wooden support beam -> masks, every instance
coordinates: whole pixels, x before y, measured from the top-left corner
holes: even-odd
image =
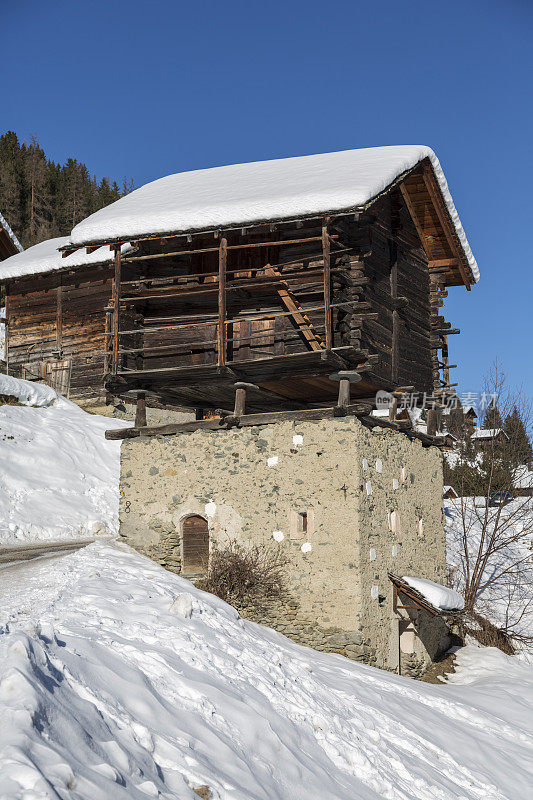
[[[115,247],[114,268],[113,291],[114,308],[113,317],[112,373],[117,374],[119,365],[119,355],[118,353],[120,328],[119,323],[120,310],[121,274],[121,251],[120,246]]]
[[[56,342],[57,350],[61,352],[62,348],[62,322],[63,318],[62,307],[62,302],[63,290],[62,283],[60,277],[60,282],[57,288],[57,298],[56,321]]]
[[[135,423],[134,424],[136,428],[145,427],[147,422],[146,411],[146,397],[144,392],[139,392],[137,396],[136,407]]]
[[[392,306],[392,323],[391,346],[391,381],[393,385],[397,385],[399,373],[399,334],[400,320],[397,302],[398,300],[398,272],[397,245],[393,240],[389,240],[389,247],[391,267],[390,270],[390,287]]]
[[[223,235],[220,240],[219,251],[218,293],[218,319],[217,340],[218,362],[218,366],[224,366],[226,358],[226,340],[227,336],[226,321],[226,277],[227,255],[227,240]]]
[[[107,430],[105,434],[106,439],[112,439],[135,438],[139,436],[164,435],[172,435],[191,432],[198,430],[211,430],[224,429],[226,420],[222,419],[194,421],[181,423],[173,423],[161,426],[147,427],[140,429],[132,428]],[[339,410],[336,406],[327,408],[291,411],[268,412],[239,416],[238,427],[246,427],[269,424],[286,421],[309,421],[337,417]],[[370,414],[372,405],[361,403],[347,406],[343,409],[346,415],[363,416]]]
[[[432,167],[428,164],[424,169],[423,176],[424,182],[433,204],[438,217],[451,250],[457,259],[460,273],[466,287],[469,292],[471,281],[464,264],[464,257],[459,245],[454,227],[449,216],[449,213],[445,205],[439,188],[434,175]]]
[[[325,330],[325,341],[326,349],[329,350],[333,347],[332,326],[331,303],[331,271],[330,248],[330,238],[328,232],[328,228],[329,218],[326,218],[322,227],[322,244],[324,268],[324,308]]]

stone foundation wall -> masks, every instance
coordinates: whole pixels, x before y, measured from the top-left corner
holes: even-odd
[[[231,541],[280,547],[287,559],[287,597],[262,609],[242,607],[240,613],[277,629],[301,643],[395,670],[398,659],[398,617],[392,613],[392,587],[386,571],[422,576],[443,582],[445,574],[445,544],[442,514],[442,462],[439,450],[426,448],[395,431],[380,428],[368,429],[353,417],[306,422],[281,422],[274,425],[127,440],[123,441],[120,514],[121,534],[128,542],[169,569],[181,571],[181,525],[188,515],[197,514],[209,520],[210,548],[222,548]],[[425,644],[417,641],[416,657],[428,661],[433,647],[428,633]]]

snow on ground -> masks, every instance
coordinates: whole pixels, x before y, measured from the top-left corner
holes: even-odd
[[[47,540],[54,541],[118,532],[118,511],[120,460],[120,441],[107,441],[104,435],[106,428],[124,427],[124,421],[88,414],[73,403],[60,396],[50,387],[0,374],[0,394],[12,395],[28,407],[0,405],[0,457],[2,465],[0,472],[0,547]]]
[[[514,800],[528,795],[533,779],[533,672],[519,661],[496,655],[490,664],[468,648],[459,655],[459,669],[449,686],[424,684],[296,645],[276,632],[241,619],[234,609],[121,545],[98,542],[69,556],[10,568],[23,572],[29,600],[12,589],[0,599],[0,795],[4,799],[139,800],[150,797],[195,799],[192,786],[209,785],[214,800],[374,800]]]
[[[71,232],[71,243],[81,245],[97,241],[127,239],[149,234],[194,230],[335,211],[347,210],[363,206],[385,189],[401,175],[426,158],[430,159],[475,282],[479,280],[479,271],[457,213],[440,164],[432,150],[427,146],[405,145],[359,149],[299,157],[232,165],[174,174],[149,183],[90,216],[76,225]]]

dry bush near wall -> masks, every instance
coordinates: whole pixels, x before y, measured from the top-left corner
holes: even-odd
[[[506,654],[511,655],[515,654],[516,650],[513,644],[513,636],[503,629],[498,627],[476,612],[470,611],[465,616],[461,624],[461,631],[463,640],[468,635],[475,639],[482,645],[488,647],[496,647]]]
[[[284,593],[285,587],[284,569],[286,565],[286,558],[279,548],[257,545],[245,547],[232,540],[224,549],[216,550],[211,554],[207,576],[197,585],[203,590],[211,593],[232,604],[261,600],[279,597]]]
[[[15,396],[7,395],[0,394],[0,406],[5,405],[22,406],[22,405]]]

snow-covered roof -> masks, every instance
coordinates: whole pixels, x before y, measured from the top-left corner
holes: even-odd
[[[506,433],[500,428],[495,429],[478,429],[474,431],[471,437],[473,439],[492,439],[497,437],[498,435],[502,434],[508,438]]]
[[[379,418],[387,418],[391,415],[388,408],[383,409],[379,408],[381,409],[373,409],[370,415]]]
[[[155,234],[179,233],[272,220],[362,208],[404,174],[426,158],[430,160],[474,280],[479,280],[479,271],[456,210],[438,159],[430,148],[425,146],[403,145],[361,149],[225,166],[174,174],[149,183],[93,214],[74,227],[70,239],[71,245],[78,246],[105,241],[122,241]]]
[[[455,497],[457,497],[458,496],[456,490],[450,485],[444,485],[443,488],[443,495],[445,495],[449,493],[449,492],[453,492]]]
[[[466,405],[461,407],[463,412],[465,416],[471,413],[475,416],[477,416],[475,409],[472,405]],[[452,410],[453,410],[452,407],[448,407],[443,410],[443,414],[445,415],[449,415]]]
[[[58,249],[68,243],[68,237],[59,237],[44,241],[8,258],[0,263],[0,281],[64,269],[70,269],[82,266],[107,262],[113,260],[113,253],[107,246],[103,246],[88,255],[84,250],[77,251],[64,259]],[[128,245],[122,248],[123,253],[132,248]]]
[[[403,576],[402,580],[412,588],[421,594],[434,608],[446,611],[462,610],[464,607],[464,600],[462,596],[454,590],[436,583],[430,580],[423,578],[408,576]]]
[[[14,245],[20,253],[23,249],[23,248],[7,222],[0,212],[0,225],[4,230],[12,241]]]

